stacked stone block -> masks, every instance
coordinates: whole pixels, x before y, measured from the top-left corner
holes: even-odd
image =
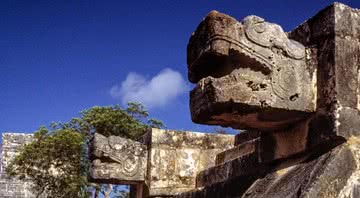
[[[92,164],[90,174],[90,180],[96,182],[118,184],[129,184],[134,185],[138,183],[137,190],[142,189],[141,196],[161,197],[162,196],[173,196],[179,193],[185,192],[193,189],[196,183],[196,175],[201,171],[215,165],[215,158],[217,154],[232,147],[234,143],[234,135],[214,134],[202,133],[186,131],[168,130],[152,128],[138,141],[135,141],[115,136],[105,137],[97,133],[91,142],[90,151],[90,157]]]
[[[20,148],[24,145],[32,141],[32,134],[20,133],[2,133],[1,158],[1,167],[0,180],[0,198],[30,198],[34,197],[30,191],[31,185],[29,182],[24,182],[11,177],[11,179],[6,175],[5,170],[6,167],[9,163],[16,155]]]

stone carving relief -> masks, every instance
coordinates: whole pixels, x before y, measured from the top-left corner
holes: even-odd
[[[235,128],[280,128],[304,118],[307,114],[315,111],[315,100],[316,94],[312,89],[316,83],[314,66],[306,63],[307,51],[304,45],[294,40],[290,39],[280,26],[266,21],[262,18],[254,15],[246,17],[240,22],[227,15],[212,11],[200,24],[195,32],[191,36],[188,47],[188,62],[189,80],[198,84],[191,94],[191,109],[193,121],[200,123],[227,126]],[[288,120],[281,118],[277,119],[267,113],[270,109],[285,116]],[[281,120],[283,123],[277,122]]]
[[[91,144],[90,155],[92,162],[91,178],[95,180],[100,179],[104,179],[113,180],[117,183],[127,180],[134,181],[143,181],[145,176],[146,168],[147,150],[146,146],[138,142],[128,139],[123,138],[118,136],[114,136],[106,137],[100,134],[96,133],[94,138]]]

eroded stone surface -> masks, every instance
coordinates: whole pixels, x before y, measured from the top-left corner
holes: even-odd
[[[352,172],[351,176],[349,178],[346,183],[345,187],[341,190],[338,196],[338,198],[349,198],[347,197],[353,198],[360,197],[360,138],[358,137],[350,137],[348,141],[346,146],[348,146],[351,151],[356,163],[356,170]]]
[[[210,168],[206,169],[198,174],[196,178],[196,187],[210,186],[217,183],[226,181],[227,180],[231,180],[238,177],[244,177],[255,178],[266,172],[266,166],[259,163],[258,156],[256,152],[252,152],[226,162]]]
[[[35,197],[31,192],[31,183],[21,181],[15,178],[8,178],[5,172],[5,168],[9,163],[16,155],[21,147],[26,144],[31,142],[33,138],[33,134],[17,133],[2,133],[2,143],[1,147],[2,155],[1,153],[0,184],[0,198],[31,198]]]
[[[325,137],[319,140],[313,138],[308,133],[306,121],[287,130],[268,133],[270,132],[261,132],[258,137],[243,143],[220,153],[216,157],[216,166],[201,171],[197,176],[197,187],[209,186],[221,182],[239,177],[251,176],[255,178],[260,176],[268,171],[273,171],[278,170],[304,162],[310,159],[315,155],[321,155],[344,142],[344,138],[336,137]]]
[[[28,182],[24,182],[16,179],[12,179],[8,178],[6,174],[2,173],[0,175],[0,197],[3,198],[31,198],[36,197],[31,194],[31,184]]]
[[[358,161],[360,142],[358,138],[356,138],[343,145],[338,147],[327,153],[309,162],[297,165],[286,169],[286,170],[270,173],[265,178],[257,180],[244,194],[243,197],[267,197],[271,198],[280,197],[288,198],[293,197],[311,197],[328,198],[345,197],[355,193],[357,189],[352,187],[357,184],[357,182],[354,175],[358,175],[359,171],[359,163]]]
[[[231,160],[238,158],[251,153],[255,153],[257,150],[259,146],[260,138],[256,138],[252,140],[250,140],[241,144],[237,145],[230,149],[224,151],[216,155],[216,165],[218,165]]]
[[[230,16],[213,11],[201,23],[190,39],[188,46],[188,68],[190,81],[199,83],[191,93],[190,107],[193,121],[199,123],[215,125],[228,126],[235,128],[275,129],[287,126],[306,117],[307,113],[314,112],[316,108],[315,98],[316,94],[314,87],[316,83],[316,73],[314,65],[308,64],[306,57],[310,56],[310,51],[306,51],[303,45],[288,38],[280,26],[267,22],[258,16],[249,16],[239,22]]]
[[[229,179],[187,192],[178,195],[177,198],[232,198],[236,197],[251,198],[303,198],[308,197],[331,198],[354,198],[358,196],[359,188],[359,180],[360,166],[359,162],[360,150],[360,141],[358,137],[351,137],[346,143],[321,156],[315,156],[306,162],[268,173],[262,178],[254,178],[254,174],[247,177],[236,177]]]
[[[94,137],[91,142],[90,153],[91,165],[90,176],[90,180],[95,182],[104,183],[113,183],[117,184],[126,183],[130,183],[134,181],[139,181],[137,182],[145,181],[145,176],[147,168],[147,148],[144,144],[124,138],[118,136],[114,136],[106,137],[100,134],[95,133]]]
[[[318,130],[323,130],[330,131],[337,135],[347,138],[353,135],[360,135],[360,126],[358,120],[360,119],[359,110],[359,99],[360,97],[359,90],[360,40],[360,11],[339,3],[335,3],[321,11],[316,15],[299,26],[289,33],[289,37],[316,51],[317,57],[312,58],[313,62],[317,62],[317,106],[316,112],[326,118]]]
[[[152,128],[144,136],[140,138],[139,142],[115,136],[105,137],[97,133],[91,142],[90,153],[91,165],[90,175],[91,181],[102,183],[131,184],[141,183],[145,185],[144,195],[149,196],[170,196],[193,189],[195,185],[195,178],[198,172],[215,165],[215,155],[234,146],[234,135],[210,134],[185,131],[165,130]]]
[[[3,133],[2,136],[2,167],[3,171],[7,165],[15,156],[16,154],[22,146],[26,144],[31,142],[33,138],[33,135],[31,134],[19,133]]]
[[[235,135],[235,146],[238,145],[239,145],[250,140],[256,139],[257,138],[261,136],[261,131],[257,130],[253,131],[243,131]]]
[[[201,171],[215,165],[215,155],[234,146],[234,135],[209,134],[184,131],[180,131],[156,129],[153,129],[145,135],[142,141],[148,145],[149,151],[148,168],[147,183],[150,196],[173,195],[177,193],[188,191],[193,189],[195,185],[195,176]]]

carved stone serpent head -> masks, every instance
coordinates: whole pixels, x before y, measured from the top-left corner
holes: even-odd
[[[287,35],[279,25],[267,22],[263,18],[256,16],[248,16],[240,22],[227,15],[212,10],[200,24],[191,37],[187,48],[188,58],[188,68],[189,80],[197,85],[191,93],[191,110],[193,122],[226,126],[237,128],[246,128],[273,129],[285,127],[289,124],[302,119],[315,110],[315,94],[312,88],[316,85],[315,69],[307,63],[307,58],[310,54],[303,45],[296,41],[289,39]]]

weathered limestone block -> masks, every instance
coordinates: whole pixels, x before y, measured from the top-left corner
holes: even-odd
[[[149,192],[149,196],[168,196],[191,190],[195,187],[195,179],[198,172],[215,165],[215,158],[216,154],[232,147],[234,143],[234,135],[209,134],[184,131],[180,131],[156,129],[153,129],[144,136],[142,140],[148,147],[149,151],[147,183]]]
[[[265,165],[259,163],[258,158],[257,152],[251,152],[235,159],[231,159],[231,160],[213,167],[206,169],[198,174],[196,178],[196,187],[210,186],[216,183],[223,182],[227,180],[230,180],[235,178],[240,177],[244,178],[249,177],[249,178],[258,177],[262,174],[264,174],[267,170]]]
[[[121,183],[129,184],[133,182],[141,182],[145,181],[145,176],[147,168],[147,148],[144,144],[117,136],[106,137],[100,134],[96,133],[93,138],[91,143],[90,152],[91,165],[90,176],[90,180],[94,182],[104,183],[123,184]]]
[[[346,143],[321,156],[315,155],[306,162],[268,173],[262,178],[256,178],[260,174],[251,174],[247,176],[236,177],[229,179],[224,179],[220,182],[210,184],[208,180],[204,180],[208,185],[185,193],[178,194],[177,198],[232,198],[236,197],[251,198],[303,198],[307,197],[326,198],[357,198],[359,194],[360,162],[360,139],[357,137],[351,137]],[[212,174],[213,178],[209,178],[212,182],[216,177],[219,178],[224,174],[221,172]],[[263,168],[270,168],[268,166]]]
[[[216,183],[212,185],[205,187],[197,188],[191,191],[180,194],[174,197],[178,198],[236,198],[241,197],[241,196],[251,184],[255,179],[250,176],[246,176],[248,177],[239,177],[227,180],[223,182]]]
[[[252,139],[242,143],[232,148],[217,154],[216,159],[216,166],[204,170],[197,175],[196,186],[199,187],[207,186],[233,179],[239,177],[247,177],[256,178],[269,171],[273,171],[281,169],[301,163],[310,159],[315,155],[321,155],[344,142],[344,138],[329,138],[325,137],[319,140],[311,138],[311,135],[307,134],[306,125],[305,123],[299,123],[296,127],[287,130],[268,133],[270,132],[262,132]],[[249,138],[246,134],[244,137]],[[248,133],[252,135],[256,133]]]
[[[237,145],[230,149],[224,151],[216,155],[216,165],[238,158],[248,154],[257,152],[257,150],[259,147],[260,138],[256,138],[252,140],[250,140],[241,144]]]
[[[235,146],[239,145],[243,143],[257,138],[261,136],[261,131],[257,130],[252,130],[254,131],[243,131],[235,135]]]
[[[299,197],[335,198],[342,198],[351,197],[355,198],[358,192],[358,188],[360,172],[360,139],[355,137],[351,137],[346,144],[338,147],[329,152],[306,163],[297,165],[271,173],[262,179],[258,179],[243,195],[242,198],[265,197],[269,198],[282,197],[286,198]]]
[[[347,140],[343,137],[334,135],[331,131],[323,131],[328,126],[321,126],[328,123],[319,122],[315,115],[306,120],[299,122],[295,125],[286,129],[269,132],[260,132],[260,141],[258,149],[259,161],[262,163],[272,163],[275,161],[282,161],[288,158],[301,158],[302,160],[306,160],[308,156],[317,153],[319,154],[324,153],[341,144]],[[298,163],[302,161],[298,161]]]
[[[316,109],[316,68],[308,60],[311,55],[311,51],[305,49],[303,45],[293,40],[289,39],[280,26],[266,21],[258,16],[248,16],[240,22],[227,15],[212,10],[191,36],[188,46],[188,64],[189,80],[198,84],[191,93],[190,103],[192,118],[194,122],[213,125],[230,126],[234,128],[271,130],[283,128],[304,118]]]
[[[5,168],[14,157],[21,147],[26,144],[31,142],[33,140],[33,136],[32,134],[20,133],[2,133],[2,169],[5,170]]]
[[[359,112],[360,90],[359,78],[360,52],[360,10],[354,9],[339,3],[334,3],[317,14],[299,26],[289,33],[290,38],[296,40],[316,52],[317,56],[311,59],[317,63],[317,81],[316,112],[323,117],[322,122],[327,122],[326,129],[319,129],[320,130],[326,130],[340,136],[347,138],[353,135],[360,135],[360,116]],[[326,125],[323,124],[322,128]]]
[[[1,157],[0,166],[1,166],[0,171],[0,198],[31,198],[35,197],[31,192],[31,183],[21,181],[15,178],[9,179],[5,172],[5,168],[9,163],[16,155],[21,147],[28,143],[30,143],[33,139],[33,135],[24,133],[2,133]]]
[[[3,198],[29,198],[36,197],[30,192],[31,188],[31,184],[27,182],[23,182],[19,180],[15,179],[10,179],[5,175],[7,174],[0,173],[0,197]]]

